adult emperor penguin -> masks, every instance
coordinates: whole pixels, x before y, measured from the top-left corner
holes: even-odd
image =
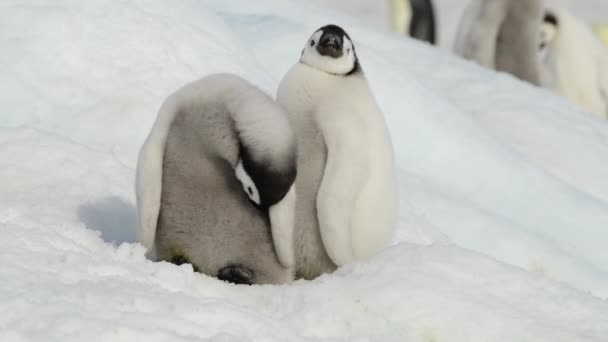
[[[608,51],[588,25],[566,10],[557,8],[546,11],[541,29],[541,42],[539,47],[541,58],[542,85],[559,93],[576,103],[586,110],[603,118],[608,118]]]
[[[436,40],[436,30],[435,17],[433,7],[431,0],[391,0],[391,9],[393,20],[393,26],[394,30],[402,34],[406,34],[414,38],[435,44]]]
[[[296,276],[308,279],[314,278],[348,262],[370,256],[386,245],[391,237],[396,222],[397,194],[392,145],[384,119],[371,92],[351,40],[343,29],[335,25],[327,25],[317,30],[306,43],[299,61],[289,70],[280,83],[277,100],[292,116],[298,139],[298,164],[295,237]]]
[[[521,79],[540,86],[540,74],[538,62],[538,50],[539,40],[538,29],[542,19],[543,9],[542,0],[471,0],[461,20],[456,37],[454,51],[459,55],[467,59],[475,61],[481,65],[491,69],[507,72]]]
[[[239,77],[229,74],[214,74],[183,87],[169,97],[163,104],[152,129],[139,154],[136,178],[136,189],[138,212],[138,239],[148,249],[155,247],[157,259],[177,263],[188,262],[201,272],[232,283],[251,284],[285,283],[293,280],[293,237],[295,201],[294,181],[296,176],[296,140],[287,115],[281,107],[262,91]]]

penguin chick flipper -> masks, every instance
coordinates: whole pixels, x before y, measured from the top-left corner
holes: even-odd
[[[159,182],[151,181],[162,178],[162,167],[155,165],[161,163],[162,156],[157,155],[152,149],[142,149],[139,156],[136,177],[136,192],[138,212],[137,213],[137,236],[138,240],[146,249],[150,250],[153,246],[156,233],[156,222],[159,214],[161,190]]]
[[[162,169],[166,140],[170,124],[176,113],[174,101],[174,97],[170,96],[162,105],[158,116],[151,131],[139,152],[136,171],[136,191],[137,213],[137,224],[136,231],[138,240],[149,252],[153,250],[156,233],[158,216],[160,211],[162,182]]]
[[[285,267],[289,268],[295,265],[294,237],[295,221],[296,193],[295,186],[292,186],[285,196],[277,203],[269,208],[269,214],[271,226],[271,231],[275,250],[280,263]]]
[[[364,184],[368,171],[365,141],[361,136],[361,132],[365,132],[363,125],[357,123],[353,128],[354,122],[349,122],[348,130],[338,122],[321,127],[327,147],[327,162],[317,197],[317,212],[321,237],[328,255],[336,265],[340,266],[354,259],[352,240],[351,224],[353,213],[358,196]]]

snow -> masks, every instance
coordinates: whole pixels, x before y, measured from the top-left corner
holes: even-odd
[[[605,252],[608,222],[608,124],[549,92],[522,83],[509,76],[488,71],[422,43],[373,29],[353,18],[303,3],[279,0],[250,1],[184,0],[179,2],[127,0],[121,2],[12,0],[0,3],[0,67],[0,179],[0,300],[0,341],[264,341],[603,341],[608,334],[608,256]],[[273,94],[281,77],[296,60],[307,38],[317,27],[330,22],[342,24],[354,40],[365,71],[389,125],[396,150],[401,197],[399,230],[392,246],[368,260],[347,265],[333,274],[280,286],[234,286],[194,272],[189,265],[177,266],[145,260],[145,250],[135,242],[134,171],[137,153],[165,97],[179,86],[213,72],[233,71]]]

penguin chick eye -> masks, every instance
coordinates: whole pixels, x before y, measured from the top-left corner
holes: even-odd
[[[237,179],[241,182],[243,189],[245,193],[251,201],[260,206],[261,201],[259,193],[255,184],[244,168],[241,160],[239,159],[235,168],[235,175]]]
[[[544,50],[547,46],[547,42],[541,39],[540,43],[538,45],[538,50],[540,51]]]
[[[310,45],[312,48],[315,44],[315,41],[313,40],[310,41]]]

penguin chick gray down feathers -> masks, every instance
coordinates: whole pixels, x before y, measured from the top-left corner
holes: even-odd
[[[293,279],[293,225],[295,205],[296,149],[295,137],[286,114],[268,95],[241,78],[228,74],[215,74],[181,88],[165,101],[150,133],[140,152],[137,167],[136,188],[138,212],[138,239],[148,249],[155,247],[158,259],[170,261],[187,261],[203,273],[236,283],[284,283]]]

